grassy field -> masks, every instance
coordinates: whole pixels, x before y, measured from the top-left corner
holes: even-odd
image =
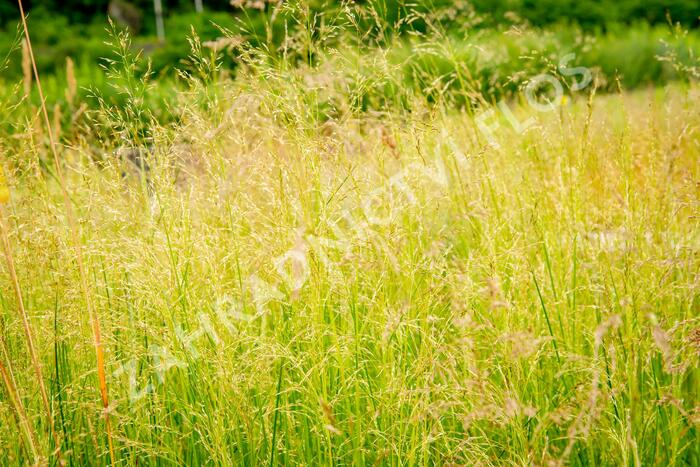
[[[327,57],[289,67],[251,52],[235,80],[222,76],[207,54],[193,55],[199,73],[185,78],[187,86],[172,91],[171,123],[158,123],[143,104],[150,92],[126,65],[110,75],[127,103],[87,112],[76,103],[59,116],[23,101],[24,111],[4,117],[13,131],[0,141],[8,192],[0,191],[4,260],[0,277],[0,422],[0,464],[133,465],[700,465],[700,92],[694,83],[595,95],[596,83],[557,100],[553,112],[536,112],[521,94],[502,107],[458,110],[449,100],[427,100],[408,91],[380,110],[359,108],[357,87],[348,86],[348,61],[357,60],[378,82],[387,65],[380,54],[340,59],[330,51]],[[61,117],[75,122],[69,135],[57,133]],[[530,119],[529,129],[518,132],[512,122]],[[495,109],[484,131],[484,109]]]

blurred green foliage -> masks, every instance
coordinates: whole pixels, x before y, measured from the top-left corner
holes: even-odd
[[[700,35],[696,30],[700,8],[698,0],[621,0],[617,1],[571,0],[425,0],[363,0],[344,5],[355,10],[354,23],[340,13],[343,3],[325,0],[286,4],[272,15],[270,4],[266,10],[236,9],[227,1],[204,0],[205,12],[195,13],[193,0],[164,0],[166,42],[156,40],[151,0],[134,1],[145,12],[143,28],[132,42],[134,52],[141,51],[138,73],[149,71],[157,78],[156,90],[149,97],[164,96],[177,80],[175,70],[191,70],[192,37],[206,43],[229,34],[243,37],[252,46],[262,46],[273,58],[292,37],[295,44],[291,55],[284,60],[311,61],[315,53],[313,42],[331,41],[332,47],[347,47],[337,30],[355,31],[362,40],[362,46],[385,50],[393,65],[393,75],[385,80],[379,71],[366,66],[358,75],[357,105],[362,108],[378,108],[404,98],[409,88],[431,100],[451,98],[456,106],[472,103],[474,94],[489,101],[516,93],[528,76],[554,69],[560,57],[570,52],[576,53],[576,65],[596,69],[602,87],[613,89],[616,76],[625,88],[664,83],[680,76],[670,63],[659,60],[660,56],[675,55],[679,60],[700,54]],[[51,0],[29,3],[30,22],[36,59],[51,103],[61,101],[66,82],[66,57],[74,61],[81,100],[94,105],[94,94],[117,106],[122,98],[111,86],[103,68],[116,52],[105,17],[108,0]],[[6,92],[23,79],[17,19],[6,21],[0,32],[0,59],[9,58],[0,73],[0,90]],[[235,72],[238,51],[224,48],[215,59],[226,70]],[[667,22],[667,15],[690,28],[689,34],[673,34]],[[1,18],[13,17],[14,2],[0,3]],[[203,55],[213,57],[214,52],[204,46]],[[297,36],[295,30],[309,32]]]
[[[534,25],[545,25],[561,21],[575,23],[585,27],[602,25],[608,23],[646,21],[653,24],[665,22],[668,14],[676,21],[690,27],[698,26],[700,19],[700,3],[696,0],[471,0],[470,2],[478,13],[488,14],[496,21],[502,21],[508,12],[514,13]],[[42,8],[67,18],[71,22],[91,23],[96,17],[100,19],[106,14],[109,0],[23,0],[27,11]],[[462,2],[458,0],[428,0],[417,2],[410,0],[361,0],[357,3],[372,4],[385,19],[396,20],[417,8],[433,9],[453,6]],[[166,13],[194,11],[194,0],[163,0],[163,5]],[[16,1],[11,0],[0,3],[0,25],[18,17]],[[205,7],[211,11],[232,11],[229,0],[203,0]],[[132,3],[148,15],[152,14],[153,4],[152,0],[132,0]],[[312,1],[308,2],[315,8],[337,8],[341,1]]]
[[[612,23],[630,23],[645,21],[651,24],[665,23],[668,14],[674,21],[678,21],[687,26],[693,27],[698,25],[700,14],[700,3],[696,0],[503,0],[499,1],[485,0],[473,0],[476,9],[483,12],[491,12],[497,18],[502,17],[509,11],[514,12],[522,18],[535,25],[541,26],[557,22],[575,23],[585,27],[597,27]]]
[[[645,23],[652,25],[665,23],[668,18],[692,29],[698,26],[700,19],[700,2],[695,0],[429,0],[418,2],[411,0],[361,0],[353,3],[373,13],[359,19],[358,27],[375,32],[374,37],[381,41],[399,33],[424,32],[438,24],[457,38],[478,29],[506,27],[513,24],[523,24],[542,27],[563,24],[573,25],[586,31],[605,33],[612,30],[619,31],[621,25]],[[161,44],[156,40],[152,0],[131,0],[144,13],[143,27],[134,43],[145,50],[155,71],[167,70],[179,64],[189,53],[187,37],[193,29],[204,42],[222,36],[218,27],[247,35],[255,41],[266,34],[265,23],[272,7],[268,4],[266,11],[236,9],[226,0],[202,0],[207,10],[200,14],[194,12],[194,0],[163,0],[167,43]],[[109,56],[105,21],[109,0],[44,0],[25,2],[35,34],[34,45],[40,71],[46,73],[60,68],[69,56],[78,61],[98,62],[99,58]],[[17,35],[17,7],[15,1],[0,2],[0,54],[5,55],[11,50]],[[303,3],[313,12],[331,16],[342,7],[342,2],[335,0],[312,0]],[[15,65],[4,72],[4,79],[14,79],[21,75],[19,60],[11,60]],[[284,31],[282,24],[278,21],[278,44]]]

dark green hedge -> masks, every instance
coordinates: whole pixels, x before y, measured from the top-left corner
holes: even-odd
[[[689,27],[697,27],[700,23],[700,1],[696,0],[473,0],[469,1],[451,0],[361,0],[356,3],[374,6],[381,16],[392,23],[414,10],[426,10],[471,4],[477,12],[489,16],[491,21],[504,22],[506,13],[513,12],[535,25],[540,26],[558,22],[573,22],[585,27],[598,26],[611,23],[646,21],[653,24],[665,22],[667,15]],[[109,0],[23,0],[27,11],[39,7],[65,17],[71,22],[90,22],[96,17],[105,16]],[[0,5],[0,26],[18,18],[16,0],[4,0]],[[194,0],[163,0],[164,9],[169,13],[191,11],[194,7]],[[232,11],[229,0],[203,0],[206,9],[217,11]],[[131,2],[143,10],[146,16],[152,15],[153,0],[132,0]],[[336,0],[321,1],[311,0],[311,5],[317,8],[336,8],[341,3]]]

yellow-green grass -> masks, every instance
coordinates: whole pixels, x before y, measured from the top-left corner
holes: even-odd
[[[534,115],[537,125],[520,135],[503,120],[492,146],[478,130],[473,116],[438,107],[346,117],[317,124],[290,88],[257,86],[243,80],[217,86],[208,106],[193,105],[200,96],[183,95],[178,125],[152,128],[147,171],[138,171],[123,151],[100,152],[89,134],[59,149],[69,192],[78,219],[91,299],[102,326],[115,454],[120,465],[243,465],[276,464],[333,465],[547,465],[700,465],[700,371],[700,113],[696,88],[645,91],[570,101],[555,112]],[[60,188],[44,160],[46,151],[28,131],[2,160],[11,184],[11,202],[5,208],[16,270],[25,300],[64,458],[69,465],[106,464],[109,459],[91,329]],[[11,367],[42,457],[55,464],[55,448],[27,349],[8,271],[3,264],[1,285],[3,367]],[[0,464],[33,463],[34,459],[6,384],[0,393]],[[532,110],[512,104],[519,117],[529,116]]]

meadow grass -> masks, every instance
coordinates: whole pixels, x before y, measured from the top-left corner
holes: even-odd
[[[382,111],[360,111],[357,96],[390,74],[380,52],[363,58],[375,82],[349,81],[348,58],[331,52],[292,67],[251,50],[236,79],[218,78],[217,64],[194,40],[194,72],[182,76],[188,87],[173,91],[175,123],[160,125],[142,104],[149,91],[126,58],[110,72],[128,104],[90,112],[75,133],[56,142],[56,166],[51,165],[50,118],[16,121],[16,133],[0,143],[10,194],[2,222],[7,261],[0,276],[1,338],[0,459],[1,464],[239,465],[278,464],[331,465],[700,465],[700,315],[700,156],[698,89],[692,85],[572,98],[554,112],[537,114],[517,99],[509,104],[520,120],[533,116],[536,125],[520,134],[504,121],[488,142],[472,113],[407,92]],[[48,410],[36,380],[38,367],[48,394]],[[96,344],[95,319],[99,319],[101,340]],[[104,349],[104,373],[99,364],[99,348]]]

